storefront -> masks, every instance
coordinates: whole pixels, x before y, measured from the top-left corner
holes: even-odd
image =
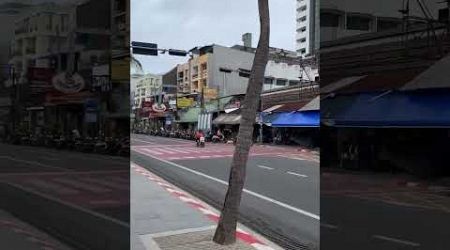
[[[323,147],[324,159],[323,166],[357,169],[367,169],[375,171],[395,171],[406,172],[421,176],[431,176],[444,173],[449,174],[449,170],[444,163],[445,151],[450,147],[450,107],[449,90],[439,90],[395,91],[383,95],[379,92],[353,94],[349,95],[341,95],[331,98],[324,99],[322,104],[322,120],[323,128],[321,132],[328,141]]]

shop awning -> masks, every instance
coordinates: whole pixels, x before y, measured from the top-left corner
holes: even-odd
[[[213,124],[220,125],[235,125],[240,124],[241,116],[240,114],[220,114],[215,120],[214,118]]]
[[[184,111],[179,111],[179,115],[180,119],[174,122],[181,123],[194,123],[198,122],[198,117],[200,113],[200,108],[189,108],[188,110]]]
[[[282,107],[284,105],[282,104],[278,105],[275,105],[269,108],[262,111],[263,113],[267,113],[272,112]]]
[[[272,126],[275,127],[319,127],[320,125],[320,112],[318,111],[306,111],[304,112],[295,112],[283,113],[279,113],[277,118],[276,119],[272,121]]]
[[[448,98],[450,91],[445,91],[421,90],[423,91],[405,92],[401,92],[369,93],[339,96],[322,100],[322,121],[325,125],[347,127],[450,127],[450,98]]]

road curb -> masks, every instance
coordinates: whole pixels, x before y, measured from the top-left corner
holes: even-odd
[[[2,203],[1,208],[20,219],[40,229],[78,249],[105,250],[103,249],[116,250],[128,249],[130,245],[130,238],[123,235],[130,236],[130,228],[128,224],[72,204],[67,203],[18,185],[4,182],[0,182],[0,196],[9,202]]]
[[[149,180],[156,183],[168,192],[182,201],[186,203],[199,211],[212,221],[218,222],[220,218],[220,214],[217,212],[210,206],[186,192],[175,186],[169,183],[163,179],[144,168],[132,162],[131,165],[133,170],[140,174],[144,176]],[[236,232],[236,238],[252,246],[256,249],[261,250],[271,250],[282,249],[277,247],[276,247],[274,243],[269,242],[261,236],[253,232],[249,233],[249,229],[243,229],[243,226],[239,225]]]

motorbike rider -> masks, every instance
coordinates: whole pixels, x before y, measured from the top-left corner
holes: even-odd
[[[202,130],[198,130],[195,135],[195,138],[198,143],[201,137],[205,137],[205,136]]]

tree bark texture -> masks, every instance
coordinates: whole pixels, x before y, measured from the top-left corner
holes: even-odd
[[[258,0],[258,5],[260,21],[260,36],[254,59],[245,98],[242,106],[241,115],[241,121],[229,177],[229,184],[219,222],[213,239],[216,243],[224,245],[233,244],[236,240],[236,230],[239,214],[239,210],[246,174],[246,167],[250,149],[252,144],[253,132],[256,116],[263,84],[265,71],[269,55],[270,22],[268,0]]]

